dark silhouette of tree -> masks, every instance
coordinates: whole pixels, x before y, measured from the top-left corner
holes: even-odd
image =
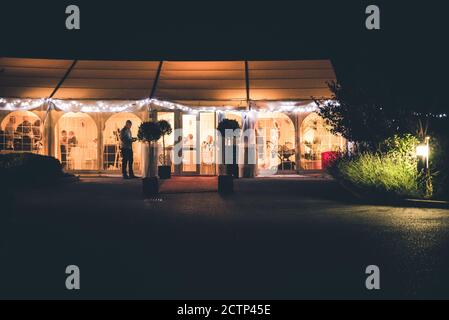
[[[335,134],[339,134],[348,140],[354,142],[362,149],[377,149],[380,143],[386,139],[396,134],[415,133],[416,127],[416,114],[410,109],[405,108],[395,102],[395,97],[386,92],[382,92],[378,94],[373,94],[363,88],[353,87],[345,87],[335,82],[328,83],[328,85],[333,95],[332,99],[327,101],[315,100],[319,107],[319,113],[331,127],[331,131]]]

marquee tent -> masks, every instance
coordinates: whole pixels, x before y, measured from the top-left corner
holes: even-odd
[[[329,60],[274,61],[103,61],[12,58],[2,57],[0,61],[0,97],[2,98],[84,100],[136,100],[150,98],[175,102],[190,106],[224,106],[247,107],[249,101],[257,105],[269,101],[310,101],[312,97],[328,99],[331,95],[326,83],[336,79],[334,70]]]

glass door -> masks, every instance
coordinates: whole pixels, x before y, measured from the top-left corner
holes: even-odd
[[[191,174],[212,175],[216,175],[216,137],[215,133],[216,123],[216,117],[214,112],[204,112],[197,114],[182,114],[182,130],[183,134],[182,145],[182,173],[187,175]]]
[[[159,141],[158,156],[158,165],[167,165],[171,166],[171,171],[173,174],[175,170],[174,159],[175,133],[174,133],[176,128],[175,125],[175,112],[165,112],[159,111],[157,114],[157,121],[163,120],[167,121],[171,125],[172,129],[172,133],[164,137],[165,145],[165,155],[164,152],[163,143],[162,137]]]
[[[182,174],[198,174],[199,168],[197,158],[198,160],[197,139],[198,141],[197,115],[187,114],[182,114],[182,131],[183,135],[182,140]]]
[[[201,150],[200,155],[200,175],[216,175],[216,136],[215,132],[216,124],[216,117],[214,112],[204,112],[200,114],[199,122],[200,124],[200,146]]]

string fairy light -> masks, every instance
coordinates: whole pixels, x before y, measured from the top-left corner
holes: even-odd
[[[169,101],[153,98],[149,98],[138,100],[110,100],[106,101],[100,100],[67,100],[43,98],[36,99],[4,98],[0,98],[0,110],[14,111],[17,110],[30,110],[42,107],[46,104],[52,104],[64,112],[82,112],[86,113],[107,112],[134,112],[146,106],[154,106],[162,109],[171,110],[178,110],[183,112],[195,114],[201,112],[214,112],[219,111],[224,112],[229,111],[246,112],[249,110],[240,110],[233,106],[208,106],[194,107]],[[277,102],[269,102],[263,103],[267,107],[262,107],[255,104],[251,104],[251,110],[261,113],[275,112],[292,113],[309,113],[318,111],[318,106],[315,102],[279,101]],[[439,118],[446,118],[448,115],[444,113],[439,114],[429,113],[425,116]],[[331,103],[338,104],[337,101],[327,100],[322,103]],[[413,113],[416,115],[423,115],[420,113]]]
[[[110,100],[106,101],[98,100],[80,100],[38,99],[0,98],[0,110],[14,111],[19,110],[30,110],[39,108],[50,103],[65,112],[82,112],[86,113],[107,112],[134,112],[146,106],[154,106],[162,109],[171,110],[178,110],[183,112],[195,114],[201,112],[214,112],[219,111],[224,112],[229,111],[246,112],[249,110],[239,110],[232,106],[209,106],[193,107],[182,104],[169,101],[152,98],[148,98],[139,100]],[[315,102],[299,105],[301,102],[289,101],[282,101],[280,102],[272,102],[266,103],[267,107],[261,107],[253,104],[251,110],[260,113],[278,112],[289,113],[308,113],[317,111],[318,106]],[[429,117],[444,118],[448,116],[446,113],[437,114],[430,113],[425,115]],[[332,102],[328,100],[323,103]],[[414,115],[421,115],[419,112]]]
[[[149,98],[140,100],[111,100],[105,101],[99,100],[95,101],[91,100],[71,100],[49,99],[12,99],[0,98],[0,109],[7,110],[28,110],[40,107],[47,103],[51,103],[57,108],[65,112],[83,112],[87,113],[106,112],[132,112],[140,109],[146,106],[154,106],[162,109],[173,110],[178,110],[189,113],[224,111],[236,111],[245,112],[245,110],[239,110],[232,106],[209,106],[193,107],[178,103],[153,98]],[[316,103],[311,103],[297,106],[298,102],[269,102],[266,108],[253,105],[251,110],[258,112],[282,112],[305,113],[316,111],[317,107]]]
[[[46,99],[17,99],[19,98],[12,99],[0,98],[0,108],[4,110],[14,111],[15,110],[29,110],[38,108],[44,105],[46,101]]]

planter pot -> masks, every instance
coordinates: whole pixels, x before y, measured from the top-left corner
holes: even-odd
[[[146,143],[142,143],[142,176],[143,178],[148,177],[156,177],[158,172],[157,163],[158,148],[156,143],[151,142],[153,143],[144,142]]]
[[[149,144],[144,142],[142,143],[141,144],[141,164],[142,178],[146,178],[148,173],[149,163]]]
[[[245,178],[254,178],[255,174],[255,169],[256,171],[255,165],[251,164],[244,164],[242,170],[242,177]]]
[[[226,164],[226,174],[229,175],[233,176],[235,178],[239,178],[239,168],[238,164]]]
[[[159,182],[157,177],[147,177],[142,180],[143,182],[143,193],[145,197],[152,197],[158,194],[159,192]]]
[[[171,177],[171,166],[158,166],[158,175],[160,179],[170,179]]]
[[[221,194],[232,194],[234,191],[234,179],[232,175],[220,175],[218,178],[218,192]]]

